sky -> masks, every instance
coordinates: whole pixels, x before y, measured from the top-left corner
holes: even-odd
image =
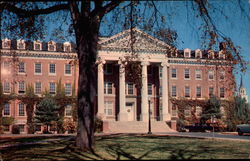
[[[236,0],[209,0],[210,7],[215,9],[210,11],[209,12],[216,26],[220,33],[227,37],[230,37],[234,44],[241,47],[240,53],[245,61],[250,62],[250,2],[247,0],[240,0],[241,4],[240,6]],[[176,31],[178,35],[177,44],[177,49],[191,48],[189,49],[194,50],[201,47],[201,32],[199,28],[201,24],[201,20],[194,17],[197,12],[194,12],[191,8],[192,6],[190,1],[155,1],[156,4],[159,10],[162,15],[166,16],[166,26]],[[244,86],[247,90],[248,98],[250,101],[250,65],[248,65],[248,70],[244,73],[239,72],[239,70],[235,70],[237,85],[239,85],[241,74],[242,76]],[[102,25],[101,32],[105,36],[106,30],[105,25]]]
[[[236,46],[241,46],[241,54],[245,61],[250,61],[250,0],[238,0],[242,3],[239,6],[237,0],[209,0],[210,8],[212,8],[215,10],[209,10],[209,14],[210,14],[213,21],[220,33],[227,37],[230,37]],[[194,11],[192,8],[192,1],[178,0],[169,0],[167,1],[154,1],[157,8],[162,15],[166,17],[166,23],[160,24],[163,26],[169,28],[176,31],[178,35],[178,38],[176,42],[178,49],[191,48],[189,49],[194,50],[198,48],[202,49],[201,33],[203,33],[198,29],[201,25],[201,19],[196,18],[197,10],[194,5]],[[70,14],[66,14],[66,15],[59,17],[52,16],[51,19],[55,18],[57,20],[61,19],[64,20],[60,23],[57,21],[47,21],[46,23],[48,27],[46,33],[44,40],[46,41],[53,40],[57,42],[61,39],[55,38],[51,32],[56,28],[60,30],[60,31],[64,30],[63,33],[67,33],[66,27],[69,23],[70,19]],[[101,25],[100,30],[101,35],[106,36],[110,36],[118,33],[123,30],[122,26],[122,22],[114,23],[110,21],[116,13],[111,12],[104,19]],[[246,73],[235,73],[237,82],[239,84],[241,74],[243,77],[243,84],[247,91],[248,97],[250,101],[250,64]],[[144,20],[150,19],[151,13],[152,9],[147,8],[146,14]],[[65,39],[62,41],[73,41],[74,43],[74,38],[71,36],[64,36]],[[112,30],[108,29],[109,24],[115,26]],[[120,19],[124,19],[125,15],[119,15]],[[122,5],[126,5],[127,1]],[[64,23],[68,21],[68,24]]]

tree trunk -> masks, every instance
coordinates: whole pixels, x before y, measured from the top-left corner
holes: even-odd
[[[97,47],[99,28],[99,22],[94,20],[90,18],[83,18],[75,28],[76,35],[77,51],[79,62],[79,68],[78,91],[78,126],[77,133],[76,144],[80,149],[85,150],[92,150],[94,143],[94,118],[95,113],[94,109],[95,109],[94,105],[96,94],[96,66],[95,64],[97,52]]]
[[[28,130],[28,134],[33,134],[34,132],[33,116],[34,110],[34,104],[27,104],[26,108],[28,109],[26,109],[27,113],[27,118]]]

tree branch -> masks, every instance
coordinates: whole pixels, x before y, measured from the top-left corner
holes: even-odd
[[[112,0],[111,2],[104,6],[100,8],[98,7],[94,9],[91,13],[91,17],[98,16],[100,17],[100,19],[106,14],[111,11],[122,3],[124,1],[118,0]]]
[[[61,4],[50,7],[43,9],[39,9],[27,10],[17,7],[14,5],[9,3],[3,2],[4,3],[0,3],[0,10],[9,10],[7,11],[12,12],[16,14],[20,17],[28,17],[37,15],[48,14],[61,10],[65,10],[70,9],[68,4]]]

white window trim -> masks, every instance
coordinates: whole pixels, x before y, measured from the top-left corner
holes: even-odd
[[[104,112],[106,116],[114,116],[115,111],[114,110],[114,102],[112,101],[104,101]],[[112,114],[110,115],[108,114],[107,109],[111,109],[112,110]],[[113,106],[112,107],[108,106],[109,107],[105,106],[108,104]]]
[[[192,97],[191,96],[191,90],[190,86],[184,86],[184,97],[185,97],[188,98]],[[190,96],[186,97],[186,87],[189,87],[189,95]]]
[[[50,41],[47,43],[47,47],[48,51],[56,51],[56,43],[54,41]],[[54,50],[50,50],[49,46],[52,45],[54,46]]]
[[[184,71],[184,80],[191,80],[191,72],[189,68],[185,68]],[[189,71],[189,78],[185,78],[185,69],[188,69]]]
[[[70,83],[65,83],[64,87],[65,89],[65,95],[67,96],[71,96],[72,94],[72,84]],[[70,84],[71,89],[70,90],[70,94],[67,94],[66,91],[66,84]]]
[[[4,108],[3,106],[2,116],[10,117],[11,115],[11,104],[9,103],[5,103],[8,104],[9,104],[9,115],[5,115],[4,112]],[[4,103],[4,105],[5,105],[5,104]]]
[[[184,53],[184,58],[190,58],[191,56],[191,50],[187,48],[185,50],[184,48],[184,52],[183,55]],[[186,53],[188,53],[188,56],[186,56]]]
[[[25,104],[21,103],[18,103],[18,117],[22,117],[26,117],[26,108]],[[22,116],[20,114],[20,104],[23,104],[24,108],[24,115]]]
[[[72,65],[70,64],[64,64],[64,75],[67,76],[72,76]],[[66,65],[70,65],[70,69],[71,73],[69,74],[66,73]]]
[[[201,59],[202,57],[202,53],[200,49],[197,49],[195,52],[195,58]],[[198,53],[199,55],[201,57],[198,57]]]
[[[177,98],[177,86],[175,85],[173,85],[171,87],[171,97],[176,98]],[[175,90],[176,88],[175,92],[176,96],[173,96],[173,87],[175,86]]]
[[[35,95],[36,95],[40,96],[42,93],[42,82],[37,82],[39,81],[35,82],[34,83],[34,91]],[[36,83],[40,83],[41,85],[41,93],[36,93]]]
[[[130,82],[129,82],[127,83],[126,84],[126,95],[135,95],[135,91],[134,88],[135,89],[134,85],[135,87],[134,83]],[[129,92],[129,88],[128,88],[130,83],[131,84],[132,84],[133,89],[132,90],[133,90],[133,94],[129,94],[128,90]]]
[[[72,112],[73,108],[72,105],[67,105],[65,108],[64,113],[65,111],[64,116],[68,118],[72,117],[73,112],[72,114],[73,110]],[[70,108],[71,115],[67,115],[66,109],[67,107],[71,107]]]
[[[10,94],[11,92],[11,83],[6,81],[7,82],[3,82],[3,93],[6,94]],[[9,85],[9,91],[7,92],[6,93],[5,86],[6,88],[5,84],[8,83]]]
[[[17,40],[17,49],[21,50],[19,49],[25,49],[26,47],[25,41],[21,39]],[[23,48],[20,48],[19,44],[22,43],[23,43]]]
[[[38,62],[35,62],[34,65],[34,75],[42,75],[42,63]],[[36,64],[41,64],[41,73],[36,73]]]
[[[104,95],[110,95],[114,95],[113,87],[114,83],[110,82],[104,82],[104,91],[105,89],[106,87],[106,93],[104,92]],[[112,90],[111,94],[108,93],[108,84],[111,83],[111,90]]]
[[[11,45],[11,40],[7,38],[6,38],[2,40],[2,49],[10,49]],[[10,42],[8,46],[6,48],[4,45],[5,42],[8,42],[6,43]]]
[[[177,72],[177,68],[172,68],[171,71],[171,79],[177,80],[178,78]],[[175,69],[176,71],[176,77],[172,77],[172,70]]]
[[[55,85],[55,89],[53,94],[52,95],[56,94],[56,83],[54,82],[49,82],[49,94],[51,92],[51,88],[50,83],[54,83]]]
[[[208,79],[209,81],[213,81],[215,78],[214,79],[215,75],[215,74],[213,70],[209,70],[208,73]],[[211,71],[213,74],[213,79],[210,79],[209,77]]]
[[[41,42],[37,40],[38,41],[34,41],[33,44],[33,49],[37,51],[43,50],[42,49],[42,43]],[[40,46],[40,49],[36,49],[35,46],[37,44],[41,45]]]
[[[22,63],[24,63],[24,72],[19,72],[19,64],[18,64],[18,75],[25,75],[26,74],[26,63],[25,62],[21,61]],[[19,63],[20,63],[20,62]]]
[[[64,48],[64,52],[71,52],[72,51],[71,47],[71,43],[69,42],[64,42],[63,46]],[[66,46],[69,46],[70,50],[68,51],[66,51]]]
[[[202,80],[202,69],[196,69],[195,72],[195,80]],[[200,72],[201,78],[197,78],[196,75],[197,77],[197,70],[201,71]]]
[[[56,68],[56,63],[49,63],[48,66],[48,74],[51,76],[56,76],[57,71]],[[50,73],[50,64],[55,64],[55,73]]]

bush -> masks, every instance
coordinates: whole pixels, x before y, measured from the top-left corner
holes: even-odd
[[[69,132],[67,133],[75,133],[76,131],[76,122],[72,121],[74,120],[72,119],[67,118],[66,120],[65,118],[65,121],[63,125],[65,130]]]
[[[103,121],[98,117],[95,118],[95,123],[94,132],[98,132],[98,133],[103,131]]]
[[[18,125],[13,125],[12,128],[12,134],[20,134],[20,130]]]

